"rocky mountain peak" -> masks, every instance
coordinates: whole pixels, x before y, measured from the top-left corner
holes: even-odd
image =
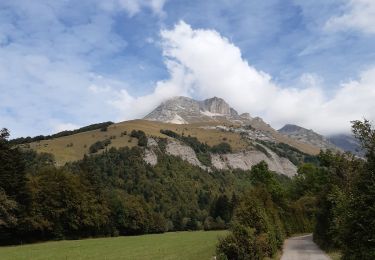
[[[232,108],[229,105],[226,101],[221,98],[216,97],[212,97],[214,98],[207,99],[200,102],[200,107],[202,111],[207,111],[213,114],[224,115],[229,116],[233,115],[237,115],[237,112]]]
[[[169,99],[160,105],[153,111],[144,118],[144,119],[148,120],[179,124],[184,124],[198,122],[216,121],[219,118],[235,119],[239,118],[237,111],[232,108],[224,99],[216,97],[211,98],[201,101],[197,101],[191,98],[180,96]]]

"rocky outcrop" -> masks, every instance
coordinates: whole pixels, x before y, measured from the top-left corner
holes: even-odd
[[[290,177],[295,175],[297,172],[296,166],[291,163],[288,159],[280,157],[273,153],[270,153],[272,157],[268,157],[263,153],[259,151],[247,151],[238,153],[224,154],[222,155],[214,154],[211,156],[212,160],[212,165],[217,169],[223,170],[228,169],[234,169],[249,170],[255,165],[261,162],[261,161],[265,161],[268,165],[270,170],[283,174]]]
[[[205,170],[209,170],[209,168],[203,165],[198,159],[195,152],[194,151],[190,146],[184,145],[176,141],[169,141],[166,147],[166,152],[167,154],[179,157],[184,160],[191,164],[199,167]]]
[[[147,147],[151,148],[153,147],[157,147],[158,145],[157,141],[153,138],[149,137],[147,139]]]
[[[263,147],[268,151],[268,156],[265,154],[257,150],[245,151],[237,153],[219,154],[211,154],[211,163],[212,167],[221,170],[233,169],[250,170],[255,165],[264,160],[268,165],[270,170],[283,174],[290,177],[295,175],[297,172],[297,168],[288,159],[280,157],[267,148]],[[177,141],[169,140],[166,149],[166,153],[180,158],[195,166],[197,166],[205,170],[209,171],[213,170],[211,168],[203,165],[198,159],[195,152],[192,148]],[[154,167],[157,163],[157,157],[155,153],[152,149],[147,148],[145,151],[145,155],[144,160]]]
[[[214,115],[229,116],[237,116],[238,114],[234,109],[229,106],[223,99],[216,97],[212,97],[214,98],[207,99],[200,102],[199,103],[200,109],[203,113],[206,112],[210,113]]]
[[[151,149],[145,149],[144,157],[144,161],[152,166],[155,166],[157,164],[158,160],[157,156],[153,150]]]
[[[198,102],[190,98],[184,97],[175,97],[164,102],[144,118],[144,119],[148,120],[164,122],[168,123],[183,124],[189,123],[195,121],[201,116],[200,111],[200,107]]]

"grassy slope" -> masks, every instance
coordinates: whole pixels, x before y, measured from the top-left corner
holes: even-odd
[[[104,132],[97,130],[90,131],[54,139],[31,143],[29,147],[39,152],[45,152],[54,154],[58,165],[62,165],[66,162],[78,160],[83,158],[84,154],[88,152],[89,146],[99,140],[103,140],[115,135],[115,137],[109,147],[122,147],[127,146],[131,147],[137,144],[137,140],[128,136],[132,130],[143,130],[149,136],[167,137],[164,135],[160,134],[160,129],[168,129],[179,133],[196,137],[202,142],[205,142],[210,145],[214,145],[223,141],[223,138],[226,138],[226,142],[230,143],[234,151],[240,151],[250,146],[246,141],[242,140],[239,134],[210,129],[203,129],[201,126],[214,125],[219,123],[200,123],[185,125],[178,125],[142,120],[133,120],[114,124],[108,127],[108,131]],[[278,140],[281,142],[287,143],[309,154],[315,154],[320,152],[313,147],[303,144],[297,142],[279,134],[263,123],[258,125],[257,128],[268,131]],[[128,135],[120,136],[123,131],[127,131]],[[71,148],[68,144],[72,144]]]
[[[54,154],[57,162],[60,166],[66,162],[78,160],[83,158],[84,154],[88,152],[89,146],[99,140],[103,140],[115,135],[115,139],[112,139],[110,147],[122,147],[127,146],[131,147],[137,144],[137,139],[129,137],[131,130],[142,130],[149,136],[167,137],[167,136],[160,134],[160,129],[168,129],[180,133],[197,137],[201,141],[211,145],[217,144],[223,141],[224,136],[234,149],[236,151],[246,148],[248,145],[245,141],[241,140],[240,135],[233,133],[226,133],[216,130],[209,130],[200,128],[201,125],[197,124],[185,125],[178,125],[147,121],[143,120],[135,120],[118,123],[109,126],[107,132],[101,132],[100,130],[96,130],[80,133],[73,135],[54,139],[31,143],[29,147],[39,152],[45,152]],[[123,131],[127,131],[128,135],[120,136]],[[73,146],[68,147],[69,144],[73,144]]]
[[[60,259],[64,260],[71,259],[108,259],[141,259],[211,259],[214,254],[218,236],[225,236],[227,231],[198,231],[194,232],[173,232],[169,233],[127,237],[106,238],[50,242],[22,246],[4,247],[0,247],[0,259],[4,260],[13,259],[11,260],[24,259]]]

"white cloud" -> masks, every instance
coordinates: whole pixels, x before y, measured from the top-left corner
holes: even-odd
[[[170,79],[158,82],[153,93],[142,97],[134,98],[125,91],[121,92],[121,97],[112,102],[117,108],[123,108],[126,116],[143,116],[167,98],[178,95],[186,95],[201,98],[208,98],[214,96],[222,97],[236,109],[242,112],[249,112],[254,116],[259,115],[276,127],[280,127],[286,123],[295,123],[318,131],[325,134],[349,131],[350,127],[350,121],[364,117],[375,120],[375,69],[369,70],[362,74],[359,80],[342,84],[336,93],[329,98],[322,87],[323,81],[318,75],[306,73],[302,75],[300,81],[303,88],[282,88],[274,83],[270,75],[255,68],[242,58],[240,49],[214,30],[193,29],[186,23],[180,22],[172,30],[165,30],[161,32],[163,50],[166,64],[170,74]]]
[[[324,133],[346,130],[350,120],[366,116],[370,119],[374,119],[374,101],[375,69],[362,74],[359,80],[343,84],[336,94],[328,100],[320,86],[324,84],[316,74],[306,74],[301,77],[302,89],[292,88],[282,88],[273,82],[270,75],[258,70],[242,58],[240,49],[214,30],[193,29],[184,22],[178,23],[173,29],[161,31],[161,45],[169,77],[156,83],[151,93],[143,96],[136,96],[131,93],[128,84],[95,73],[95,68],[104,58],[114,56],[126,47],[126,42],[113,31],[114,18],[101,10],[90,12],[86,18],[73,23],[68,27],[63,24],[59,13],[61,2],[51,1],[47,3],[38,1],[22,4],[16,0],[8,1],[15,9],[22,8],[22,15],[14,16],[11,21],[0,25],[0,124],[16,130],[12,132],[13,136],[47,134],[56,130],[103,121],[131,119],[143,117],[163,101],[173,96],[182,95],[203,98],[219,96],[225,99],[239,111],[261,116],[275,127],[291,122],[315,129]],[[134,15],[144,7],[159,15],[163,13],[164,0],[150,0],[128,1],[115,0],[101,2],[103,8],[110,10],[119,6]]]
[[[331,30],[339,31],[340,30],[353,29],[361,31],[365,33],[371,34],[375,33],[375,0],[348,0],[345,7],[345,12],[341,15],[330,18],[325,25],[326,29]]]
[[[54,128],[55,132],[59,132],[67,130],[74,130],[79,128],[79,126],[71,123],[61,123],[57,124]]]

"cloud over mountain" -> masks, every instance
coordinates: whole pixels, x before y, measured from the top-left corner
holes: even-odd
[[[121,92],[122,98],[113,102],[116,106],[128,112],[133,109],[137,111],[135,115],[140,116],[159,103],[170,97],[177,95],[186,95],[201,98],[208,98],[214,96],[222,97],[235,108],[241,112],[249,112],[253,115],[259,115],[276,127],[289,122],[315,129],[320,132],[327,134],[348,131],[350,126],[350,121],[364,117],[375,120],[375,69],[371,69],[363,73],[358,80],[343,83],[331,97],[327,95],[319,80],[310,75],[303,75],[301,82],[306,84],[299,88],[288,88],[280,86],[273,82],[271,75],[257,69],[252,66],[242,57],[240,49],[216,31],[207,29],[194,29],[186,23],[181,21],[173,29],[161,31],[163,53],[165,58],[165,62],[171,77],[156,84],[154,92],[148,95],[136,98],[131,97],[126,91]]]

